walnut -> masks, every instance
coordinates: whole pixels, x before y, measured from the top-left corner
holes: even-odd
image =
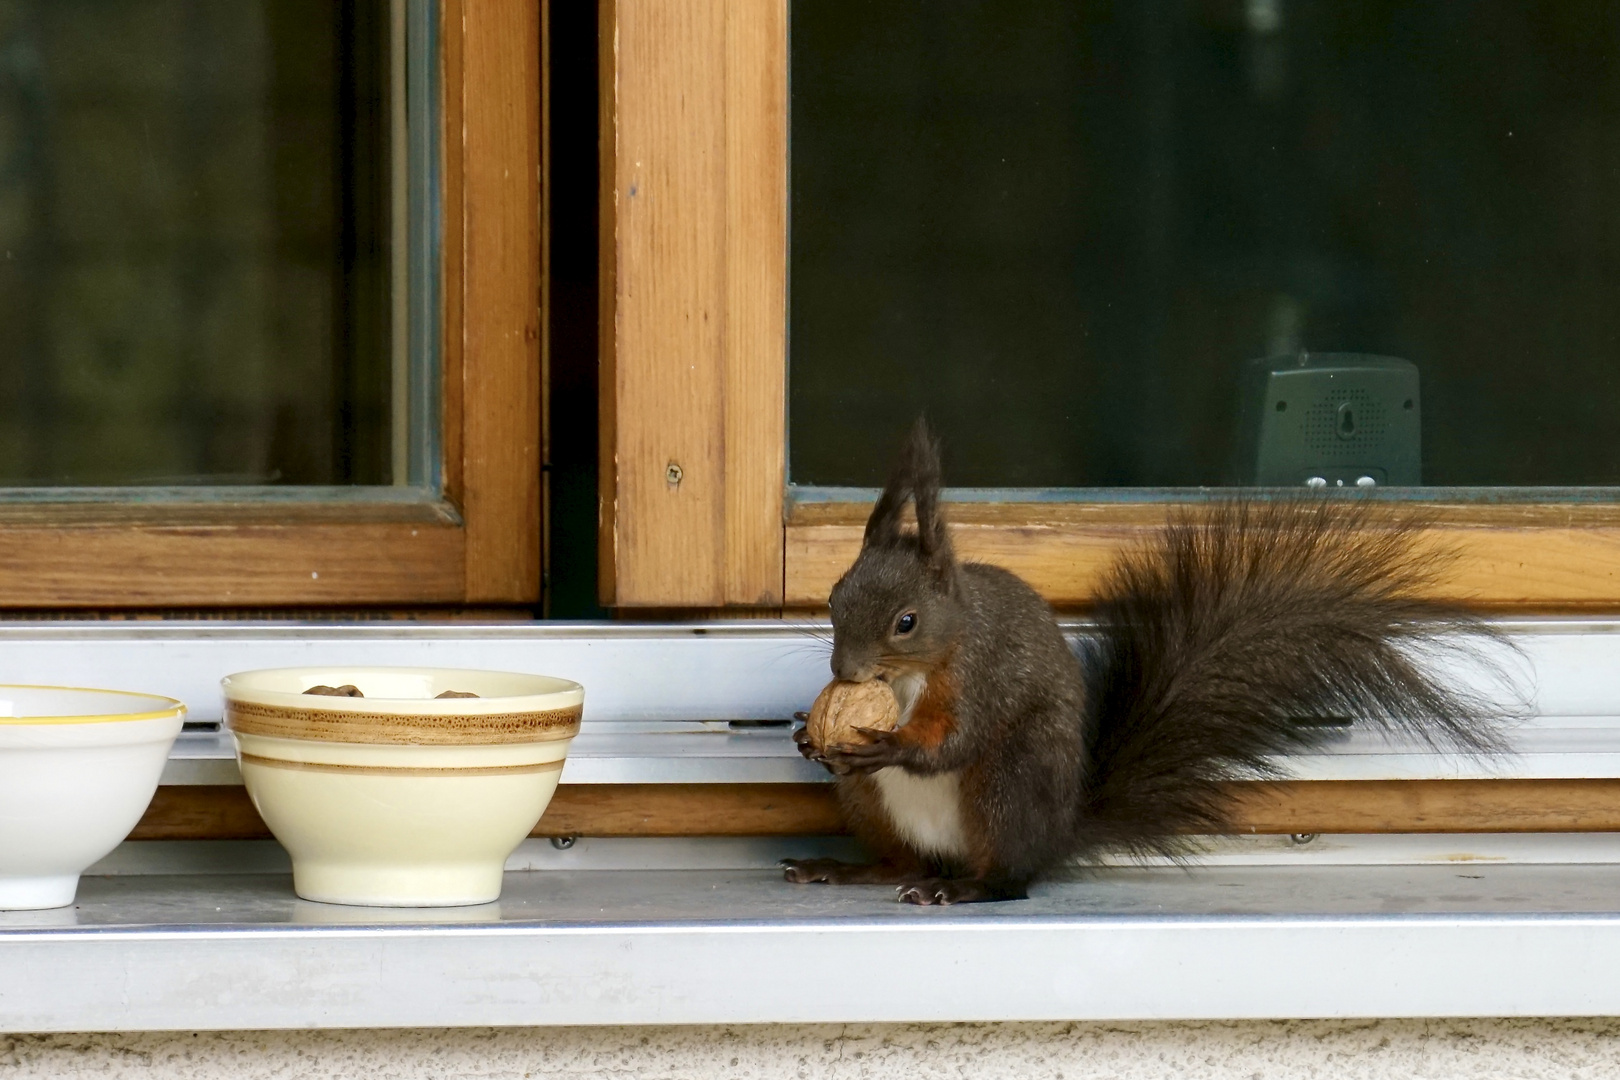
[[[364,697],[363,693],[353,684],[345,684],[338,687],[319,685],[312,687],[302,693],[308,695],[353,697],[357,698]]]
[[[308,695],[331,696],[339,696],[359,698],[365,696],[354,684],[345,684],[337,687],[318,685],[310,688],[302,693]],[[476,698],[481,696],[475,693],[451,690],[447,690],[435,696],[440,699],[451,698]]]
[[[860,683],[837,680],[830,683],[821,691],[811,709],[806,726],[807,739],[817,751],[841,744],[863,744],[870,740],[856,728],[891,730],[898,726],[899,706],[889,683],[876,679]]]

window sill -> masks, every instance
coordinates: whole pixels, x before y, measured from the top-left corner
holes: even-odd
[[[509,668],[571,677],[587,686],[585,721],[561,778],[564,784],[818,783],[827,780],[824,771],[798,758],[784,726],[794,711],[806,707],[827,678],[824,625],[752,622],[739,624],[277,624],[246,623],[0,624],[4,681],[111,686],[181,697],[197,721],[217,720],[222,713],[218,678],[235,670],[310,663],[413,664]],[[1620,777],[1620,620],[1541,618],[1502,622],[1523,655],[1514,664],[1534,715],[1515,735],[1516,756],[1495,762],[1463,760],[1389,744],[1369,733],[1352,735],[1326,753],[1288,758],[1283,771],[1299,780],[1562,779]],[[195,731],[179,740],[162,783],[169,785],[239,785],[230,737]]]
[[[825,783],[831,780],[825,769],[800,757],[785,727],[740,731],[683,729],[675,725],[587,724],[570,748],[561,784],[694,784]],[[1538,780],[1620,778],[1620,728],[1529,725],[1516,734],[1514,757],[1500,761],[1475,761],[1386,744],[1373,736],[1351,737],[1328,753],[1290,756],[1279,764],[1291,779],[1307,781],[1478,779]],[[179,739],[163,774],[162,785],[241,785],[232,740],[228,733],[188,732]]]
[[[1252,840],[1273,854],[1258,865],[1216,857],[1195,870],[1115,868],[1038,888],[1029,902],[938,910],[899,907],[886,889],[790,888],[768,865],[818,842],[805,839],[581,841],[565,852],[531,840],[514,860],[500,905],[435,912],[339,908],[294,899],[279,848],[269,842],[130,843],[85,881],[77,908],[0,915],[0,1031],[453,1025],[1620,1014],[1619,839],[1594,834],[1534,837],[1380,836],[1375,858],[1322,856],[1345,847],[1336,836],[1294,850],[1285,836]],[[574,784],[657,783],[657,769],[699,769],[710,784],[749,769],[805,768],[789,756],[783,728],[732,728],[731,721],[783,720],[825,680],[824,652],[804,633],[783,627],[57,624],[0,626],[4,681],[106,685],[182,696],[202,721],[219,717],[217,677],[235,669],[317,662],[494,666],[571,675],[589,686],[585,730],[564,780]],[[1510,624],[1533,669],[1535,719],[1523,735],[1546,754],[1525,753],[1493,774],[1519,777],[1562,761],[1556,776],[1608,776],[1620,744],[1620,637],[1613,622],[1545,620]],[[177,768],[232,769],[227,744],[213,737],[207,754]],[[1397,776],[1403,751],[1361,754]],[[631,853],[593,861],[588,851]]]
[[[111,686],[174,695],[188,702],[193,720],[216,721],[222,712],[218,678],[237,669],[316,663],[460,665],[547,672],[576,678],[588,687],[583,733],[572,748],[546,829],[580,835],[815,835],[835,826],[825,773],[797,757],[788,737],[787,717],[811,700],[826,678],[825,627],[755,622],[732,624],[344,624],[246,623],[0,624],[0,681]],[[1458,760],[1354,734],[1326,753],[1279,762],[1283,773],[1312,783],[1248,792],[1237,828],[1259,832],[1502,831],[1608,830],[1620,825],[1620,682],[1620,620],[1538,619],[1503,623],[1523,652],[1522,673],[1534,716],[1516,735],[1517,756],[1490,762]],[[153,839],[263,836],[263,825],[242,797],[229,737],[199,732],[181,739],[140,837]]]
[[[821,783],[831,780],[825,769],[804,759],[792,745],[787,725],[729,730],[726,724],[630,723],[601,721],[585,724],[571,745],[560,782],[566,784],[698,784]],[[178,739],[162,777],[162,785],[241,785],[232,736],[223,732],[187,732]]]
[[[648,869],[560,868],[508,874],[503,900],[488,907],[423,911],[346,908],[299,901],[282,873],[87,876],[75,909],[0,915],[0,1031],[54,1031],[589,1024],[1597,1015],[1620,1013],[1619,863],[1496,862],[1488,842],[1448,853],[1435,846],[1417,866],[1386,855],[1355,866],[1334,855],[1177,869],[1105,869],[1083,878],[1040,886],[1028,901],[944,909],[897,906],[887,888],[792,887],[769,869]]]

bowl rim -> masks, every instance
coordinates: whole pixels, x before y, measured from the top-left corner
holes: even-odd
[[[294,665],[235,671],[220,678],[220,688],[227,701],[253,699],[291,708],[364,713],[397,713],[402,705],[417,715],[458,716],[470,711],[478,713],[511,711],[517,702],[534,703],[523,708],[546,709],[565,708],[582,701],[585,689],[579,682],[556,675],[495,669],[433,665],[325,664]],[[299,691],[276,690],[247,684],[250,677],[283,672],[329,673],[332,678],[342,673],[390,672],[443,673],[541,679],[557,684],[556,688],[536,693],[481,696],[474,698],[432,698],[368,696],[357,698],[312,695]]]
[[[142,692],[91,687],[81,687],[44,684],[0,683],[0,690],[41,690],[74,693],[90,693],[142,698],[155,702],[169,702],[164,708],[136,713],[97,713],[42,716],[0,716],[0,726],[12,727],[134,722],[183,717],[188,709],[183,702],[167,696]]]

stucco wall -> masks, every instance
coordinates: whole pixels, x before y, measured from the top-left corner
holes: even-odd
[[[0,1036],[0,1076],[3,1080],[140,1077],[300,1078],[352,1077],[374,1080],[401,1078],[749,1078],[982,1077],[1142,1080],[1186,1077],[1201,1080],[1274,1080],[1292,1077],[1412,1080],[1448,1078],[1557,1078],[1565,1080],[1620,1076],[1620,1020],[1497,1021],[1262,1022],[1193,1024],[834,1025],[810,1026],[426,1030],[105,1035]]]

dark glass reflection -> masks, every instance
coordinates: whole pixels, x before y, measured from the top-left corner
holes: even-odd
[[[0,5],[0,485],[328,484],[385,483],[390,480],[389,183],[389,4],[379,0],[13,0]]]
[[[1620,483],[1620,7],[1595,0],[1415,4],[1384,0],[1026,0],[941,6],[917,0],[798,0],[792,11],[791,477],[796,484],[877,484],[908,421],[924,409],[947,437],[949,479],[960,486],[1188,486],[1232,481],[1247,361],[1301,350],[1395,356],[1416,365],[1422,383],[1421,478],[1425,485],[1600,485]]]

